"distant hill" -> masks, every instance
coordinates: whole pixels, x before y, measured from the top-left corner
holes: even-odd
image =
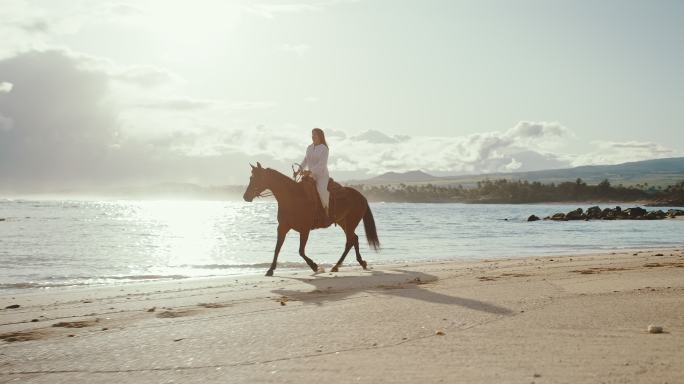
[[[372,178],[366,181],[375,184],[380,183],[395,183],[408,182],[412,183],[419,182],[429,182],[439,178],[419,170],[414,170],[416,171],[411,171],[402,173],[392,172],[388,172],[378,176]]]
[[[500,179],[538,181],[542,183],[556,183],[566,181],[573,181],[579,178],[589,184],[597,184],[606,178],[614,185],[622,184],[626,186],[648,183],[649,186],[663,186],[672,185],[684,179],[684,157],[674,158],[656,159],[612,165],[581,166],[572,168],[524,172],[482,174],[476,175],[448,176],[443,177],[433,176],[421,171],[412,171],[404,173],[391,172],[365,180],[349,182],[348,184],[365,184],[369,185],[392,184],[425,184],[474,186],[478,181]]]

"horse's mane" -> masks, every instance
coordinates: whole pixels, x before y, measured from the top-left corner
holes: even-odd
[[[291,178],[283,174],[276,170],[270,168],[266,168],[265,170],[268,174],[273,176],[273,177],[281,182],[289,189],[293,191],[297,188],[298,183]]]

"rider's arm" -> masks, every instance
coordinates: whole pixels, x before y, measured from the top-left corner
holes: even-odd
[[[304,171],[309,164],[309,157],[310,153],[309,148],[308,146],[306,152],[305,156],[300,165],[300,172]]]

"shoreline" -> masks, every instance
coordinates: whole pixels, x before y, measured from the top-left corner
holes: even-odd
[[[257,278],[265,276],[263,272],[250,272],[221,275],[199,276],[187,276],[175,275],[171,277],[131,279],[127,280],[119,280],[115,278],[110,282],[86,284],[61,284],[30,287],[6,288],[0,288],[0,294],[11,296],[66,292],[74,290],[105,289],[127,287],[146,288],[156,284],[165,285],[180,282],[207,284],[220,280],[232,280],[246,278]],[[454,263],[474,263],[486,261],[510,261],[523,259],[545,257],[558,258],[574,256],[605,255],[621,252],[655,251],[666,251],[683,247],[684,244],[661,245],[650,247],[642,247],[595,249],[558,251],[550,253],[530,254],[519,256],[504,255],[491,257],[481,257],[422,260],[379,262],[368,260],[369,266],[377,268],[416,267],[425,267],[433,264]],[[290,266],[284,267],[279,264],[276,272],[292,275],[305,275],[313,273],[305,263],[301,261],[301,267],[294,267]],[[341,270],[358,269],[359,265],[355,261],[347,260]],[[327,273],[334,263],[321,262],[317,265],[324,267]],[[41,284],[40,282],[22,282],[6,285],[14,285]],[[684,220],[684,216],[680,216],[668,220]],[[261,269],[266,270],[268,263],[258,263],[265,266]],[[249,269],[260,269],[250,265]],[[290,265],[294,262],[283,262]],[[0,305],[0,309],[5,308]]]
[[[0,381],[31,383],[65,382],[88,383],[109,382],[125,378],[126,382],[170,381],[203,382],[318,382],[323,377],[332,382],[434,382],[456,378],[469,382],[617,382],[622,381],[675,382],[684,376],[684,303],[684,246],[670,248],[617,250],[602,253],[384,265],[363,272],[359,267],[344,267],[341,272],[316,274],[278,270],[272,279],[261,276],[223,277],[191,281],[151,282],[112,287],[85,287],[1,296],[0,308],[18,304],[17,309],[0,309]],[[665,327],[664,334],[649,334],[645,329],[651,323]]]

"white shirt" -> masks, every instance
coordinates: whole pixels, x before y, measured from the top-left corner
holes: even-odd
[[[311,172],[314,179],[328,182],[329,174],[327,166],[328,156],[329,151],[327,146],[323,144],[316,145],[310,144],[307,148],[305,157],[301,164],[302,169],[308,168]]]

